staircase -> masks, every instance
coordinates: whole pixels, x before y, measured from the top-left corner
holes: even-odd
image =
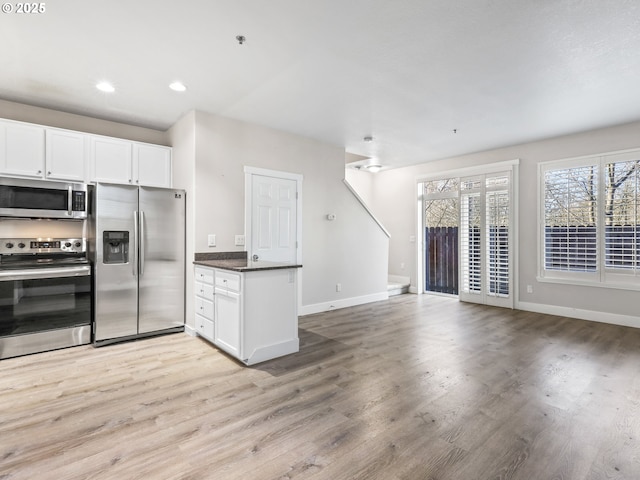
[[[387,290],[389,296],[399,295],[404,294],[409,292],[410,281],[409,277],[391,275],[388,277]]]

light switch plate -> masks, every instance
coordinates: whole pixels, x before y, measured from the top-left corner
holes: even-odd
[[[245,244],[245,236],[243,235],[235,235],[235,245],[238,246],[244,246]]]
[[[211,247],[215,247],[216,245],[216,235],[214,234],[209,234],[208,237],[208,246]]]

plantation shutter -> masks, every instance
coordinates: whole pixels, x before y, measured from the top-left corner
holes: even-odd
[[[510,212],[509,175],[505,175],[486,177],[486,242],[488,251],[486,257],[487,295],[507,297],[509,293],[509,226]]]
[[[605,183],[604,217],[605,221],[605,268],[626,270],[630,273],[636,273],[640,268],[640,232],[637,227],[640,222],[640,159],[622,162],[606,163],[604,167]]]
[[[481,279],[482,275],[481,248],[481,225],[480,221],[481,217],[480,193],[474,189],[474,181],[466,181],[461,184],[460,208],[460,228],[461,278],[462,282],[461,291],[467,294],[474,294],[478,295],[482,293],[482,288]]]
[[[511,238],[510,225],[511,171],[463,178],[460,183],[460,267],[461,288],[459,294],[461,300],[507,307],[513,307],[511,291]]]
[[[555,170],[547,170],[544,174],[544,269],[549,270],[556,270],[572,272],[596,272],[598,258],[597,249],[597,209],[596,203],[598,188],[598,166],[594,164]]]

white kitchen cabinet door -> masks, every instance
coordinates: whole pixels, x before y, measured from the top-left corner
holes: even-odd
[[[90,145],[91,181],[124,184],[133,184],[132,169],[132,142],[108,137],[90,136]]]
[[[46,129],[46,178],[54,180],[63,180],[79,182],[85,182],[85,171],[87,147],[86,146],[87,135],[83,133],[57,129]]]
[[[45,153],[45,131],[44,127],[13,122],[1,122],[0,127],[0,173],[2,174],[40,178],[44,177]]]
[[[240,342],[241,310],[241,298],[240,294],[216,288],[215,295],[215,321],[216,323],[214,343],[221,348],[237,358],[241,359]]]
[[[134,178],[137,184],[148,186],[161,187],[171,187],[171,148],[163,146],[135,143],[133,147],[133,161]]]

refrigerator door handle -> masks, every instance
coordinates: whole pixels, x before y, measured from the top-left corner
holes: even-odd
[[[133,253],[132,266],[132,274],[134,277],[137,276],[137,269],[138,257],[137,253],[138,237],[138,212],[134,210],[133,214],[134,220],[134,236],[132,245],[134,246],[131,249]]]
[[[140,266],[139,268],[140,276],[144,276],[145,256],[145,241],[144,218],[144,213],[141,209],[139,218],[140,224],[140,243],[139,241],[140,249]]]

